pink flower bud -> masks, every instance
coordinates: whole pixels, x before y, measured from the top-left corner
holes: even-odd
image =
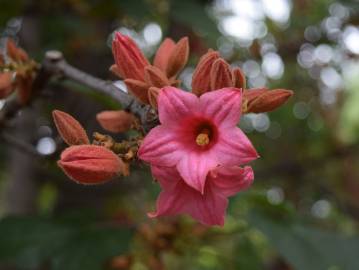
[[[138,80],[132,79],[125,79],[124,81],[129,91],[132,94],[140,101],[145,104],[147,104],[149,103],[148,98],[148,90],[149,86],[146,82]]]
[[[224,60],[220,58],[220,59],[215,60],[211,69],[210,75],[211,89],[212,90],[220,89],[223,88],[228,87],[232,87],[233,84],[232,79],[231,69],[229,64]]]
[[[210,72],[212,68],[213,63],[219,58],[219,53],[215,51],[210,51],[204,55],[200,58],[199,62],[193,74],[192,83],[192,92],[197,95],[199,96],[202,94],[211,90],[210,79]]]
[[[152,86],[161,88],[165,86],[169,86],[170,84],[169,80],[163,72],[163,71],[158,68],[150,65],[145,68],[145,80],[148,84]]]
[[[234,68],[232,71],[233,86],[237,88],[245,89],[246,87],[246,80],[245,76],[243,72],[240,68]]]
[[[175,42],[171,39],[170,38],[166,38],[161,44],[158,49],[154,58],[154,65],[163,71],[166,71],[167,66],[169,58],[175,46]]]
[[[158,104],[157,99],[160,92],[160,89],[156,87],[150,87],[148,92],[148,96],[150,104],[153,108],[157,108],[158,106]]]
[[[62,138],[68,145],[72,145],[89,144],[89,140],[87,135],[85,131],[79,122],[70,115],[64,112],[58,110],[54,110],[52,113],[54,121],[58,131]]]
[[[253,96],[248,100],[247,107],[245,112],[248,113],[252,112],[253,113],[259,113],[272,111],[276,109],[282,105],[293,95],[293,91],[284,89],[276,89],[272,90],[268,90],[263,92],[260,90],[257,97],[253,94]],[[245,92],[251,92],[254,90],[248,90]]]
[[[183,37],[185,38],[180,39],[173,49],[172,50],[167,63],[166,70],[167,77],[170,78],[177,75],[183,68],[186,64],[188,60],[189,54],[189,42],[187,37]]]
[[[61,158],[58,162],[58,164],[69,178],[78,183],[85,184],[98,184],[109,180],[117,174],[120,173],[124,170],[125,166],[124,162],[116,155],[111,151],[104,147],[92,145],[80,145],[78,146],[72,146],[64,150],[61,155]]]
[[[11,72],[6,72],[4,73],[0,73],[0,99],[6,98],[7,96],[11,94],[14,88],[13,87],[13,82],[12,84],[13,78],[13,73]]]
[[[8,39],[7,44],[7,53],[12,60],[16,62],[25,62],[28,60],[29,60],[28,54],[22,49],[17,47],[15,43],[12,39]]]
[[[129,79],[144,80],[144,69],[149,63],[145,57],[135,43],[130,37],[124,35],[119,32],[116,32],[115,37],[112,44],[112,48],[116,64],[118,68],[118,72],[123,79],[131,78]]]
[[[120,111],[105,111],[101,112],[96,115],[96,119],[105,130],[116,133],[124,132],[130,129],[132,124],[134,120],[134,116],[130,113],[126,111],[122,110],[118,110]]]

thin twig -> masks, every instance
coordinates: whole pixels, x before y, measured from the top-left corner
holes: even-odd
[[[100,79],[88,74],[68,64],[60,51],[50,51],[46,53],[42,66],[42,70],[43,74],[59,75],[89,87],[96,91],[107,95],[120,103],[124,109],[129,111],[138,117],[147,130],[157,123],[156,115],[150,106],[141,104],[131,96],[117,87],[111,82]]]

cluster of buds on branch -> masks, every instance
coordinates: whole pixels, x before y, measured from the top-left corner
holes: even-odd
[[[29,58],[28,54],[22,49],[16,46],[13,40],[7,39],[6,54],[0,56],[0,99],[6,98],[16,91],[18,100],[20,104],[26,104],[29,100],[31,96],[32,92],[32,85],[38,66],[36,62]]]
[[[250,186],[254,178],[253,169],[246,164],[260,157],[247,137],[238,127],[241,115],[247,113],[269,112],[283,105],[294,92],[283,89],[270,90],[266,88],[247,89],[245,76],[240,68],[233,68],[215,51],[211,50],[201,57],[193,75],[191,92],[179,89],[180,81],[176,78],[187,63],[189,52],[188,38],[183,38],[176,43],[170,39],[165,39],[159,48],[151,65],[131,38],[120,33],[116,33],[112,46],[115,63],[110,70],[123,79],[130,93],[140,102],[152,107],[159,119],[159,124],[146,133],[137,118],[128,111],[105,111],[98,114],[97,119],[103,128],[111,132],[124,132],[130,129],[136,129],[138,135],[128,140],[116,143],[109,135],[95,134],[91,145],[84,130],[78,122],[66,113],[57,111],[53,114],[56,125],[65,142],[71,145],[62,154],[58,164],[71,179],[84,184],[93,184],[102,183],[119,174],[125,175],[129,174],[129,164],[139,159],[149,164],[153,175],[162,189],[157,201],[156,210],[148,214],[149,218],[167,215],[188,214],[205,225],[223,225],[229,197],[234,195]]]

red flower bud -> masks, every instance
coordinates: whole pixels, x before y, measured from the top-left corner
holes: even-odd
[[[104,147],[92,145],[81,145],[77,146],[72,146],[64,150],[61,155],[61,159],[57,163],[63,170],[68,177],[76,182],[83,184],[97,184],[102,183],[108,180],[124,170],[125,166],[124,162],[116,155],[111,151]]]
[[[159,88],[155,87],[150,87],[148,92],[148,96],[150,104],[153,108],[157,108],[158,106],[157,100],[160,90]]]
[[[29,60],[28,54],[22,49],[17,47],[15,43],[12,39],[8,39],[7,44],[7,53],[12,60],[16,62],[25,62],[28,60]]]
[[[12,81],[13,81],[13,73],[11,72],[6,72],[4,73],[0,73],[0,99],[6,98],[7,96],[11,94],[14,89]]]
[[[158,68],[150,65],[145,68],[145,80],[148,84],[152,86],[161,88],[165,86],[169,86],[170,84],[169,80],[168,79],[161,69]]]
[[[183,37],[185,38],[180,39],[172,50],[171,54],[169,57],[168,62],[166,68],[166,74],[168,78],[170,78],[177,75],[183,68],[186,64],[188,60],[189,54],[189,42],[187,37]]]
[[[211,89],[212,90],[220,89],[223,88],[228,87],[232,87],[233,85],[232,79],[231,68],[229,64],[224,60],[220,58],[220,59],[215,60],[211,69],[210,75]]]
[[[193,74],[192,81],[192,92],[197,95],[199,96],[202,94],[211,90],[210,79],[210,72],[212,68],[214,61],[216,61],[219,57],[219,53],[215,51],[209,51],[209,52],[202,56],[199,61],[197,66]]]
[[[133,79],[125,79],[124,81],[129,91],[130,92],[140,101],[143,103],[147,104],[149,103],[148,98],[148,89],[150,86],[145,82]]]
[[[246,87],[246,80],[245,76],[243,72],[240,68],[234,68],[232,71],[233,86],[237,88],[245,89]]]
[[[145,57],[135,43],[130,37],[124,35],[119,32],[116,32],[115,37],[112,44],[112,48],[116,64],[118,68],[118,72],[123,79],[131,78],[129,79],[144,80],[144,69],[149,63]]]
[[[108,69],[112,72],[112,73],[118,77],[122,78],[122,76],[117,65],[115,64],[113,65]]]
[[[89,140],[87,135],[85,131],[79,122],[70,115],[64,112],[58,110],[54,110],[52,113],[54,121],[58,131],[62,138],[68,145],[72,145],[89,144]]]
[[[97,114],[96,117],[97,120],[104,129],[111,132],[117,133],[124,132],[130,129],[132,124],[134,120],[134,116],[130,113],[126,111],[122,110],[118,110],[120,111],[103,111]]]
[[[171,39],[170,38],[166,38],[161,44],[158,49],[154,58],[154,65],[163,71],[166,71],[168,61],[173,50],[175,46],[175,42]]]
[[[251,97],[247,96],[249,98],[247,103],[247,107],[245,111],[247,113],[259,113],[272,111],[284,104],[293,94],[293,91],[284,89],[280,89],[268,90],[258,89],[257,93],[253,93]],[[250,92],[255,91],[253,90],[245,91]]]

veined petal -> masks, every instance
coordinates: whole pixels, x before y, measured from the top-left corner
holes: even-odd
[[[175,43],[172,39],[168,38],[166,38],[161,44],[158,49],[154,58],[154,66],[158,67],[159,68],[163,71],[165,71],[167,66],[168,60],[171,54],[174,47],[175,47]]]
[[[155,166],[151,166],[151,172],[152,174],[159,183],[162,189],[168,190],[170,191],[174,189],[176,185],[179,181],[183,181],[179,173],[176,168],[177,167],[167,167]]]
[[[216,154],[218,159],[219,164],[223,166],[238,166],[249,162],[259,157],[255,149],[252,144],[244,133],[238,128],[229,128],[231,129],[221,130],[219,135],[218,142],[213,146],[213,150]]]
[[[252,183],[254,178],[254,174],[252,169],[249,165],[243,168],[237,166],[229,167],[220,166],[211,172],[209,176],[208,182],[210,182],[214,191],[219,194],[221,194],[226,197],[232,196],[236,194],[242,190],[248,188]]]
[[[161,123],[165,125],[179,125],[180,121],[183,120],[187,116],[192,115],[198,110],[199,100],[194,94],[178,89],[174,87],[166,87],[162,88],[158,97],[158,104],[159,118]]]
[[[210,170],[214,169],[217,165],[217,161],[212,154],[208,151],[202,152],[204,151],[191,151],[193,152],[188,152],[184,155],[181,158],[177,164],[177,168],[179,173],[183,179],[189,186],[202,193],[204,192],[205,184],[207,175]]]
[[[178,179],[178,173],[174,168],[156,167],[152,167],[152,171],[154,175],[159,181],[164,190],[160,194],[157,200],[156,207],[157,208],[156,212],[148,213],[149,217],[156,217],[168,215],[187,214],[191,215],[193,218],[206,225],[218,225],[223,226],[225,213],[228,202],[226,198],[220,194],[217,193],[211,186],[207,185],[205,189],[205,193],[203,194],[187,185],[182,179]]]
[[[219,90],[208,92],[204,94],[200,97],[200,111],[208,118],[213,120],[218,127],[222,129],[229,127],[234,127],[238,124],[241,114],[242,90],[235,88],[224,88]]]
[[[161,125],[152,129],[146,136],[139,149],[138,154],[139,158],[154,165],[170,167],[175,166],[183,154],[182,148],[176,135],[177,135],[175,130],[168,129],[166,126]]]

